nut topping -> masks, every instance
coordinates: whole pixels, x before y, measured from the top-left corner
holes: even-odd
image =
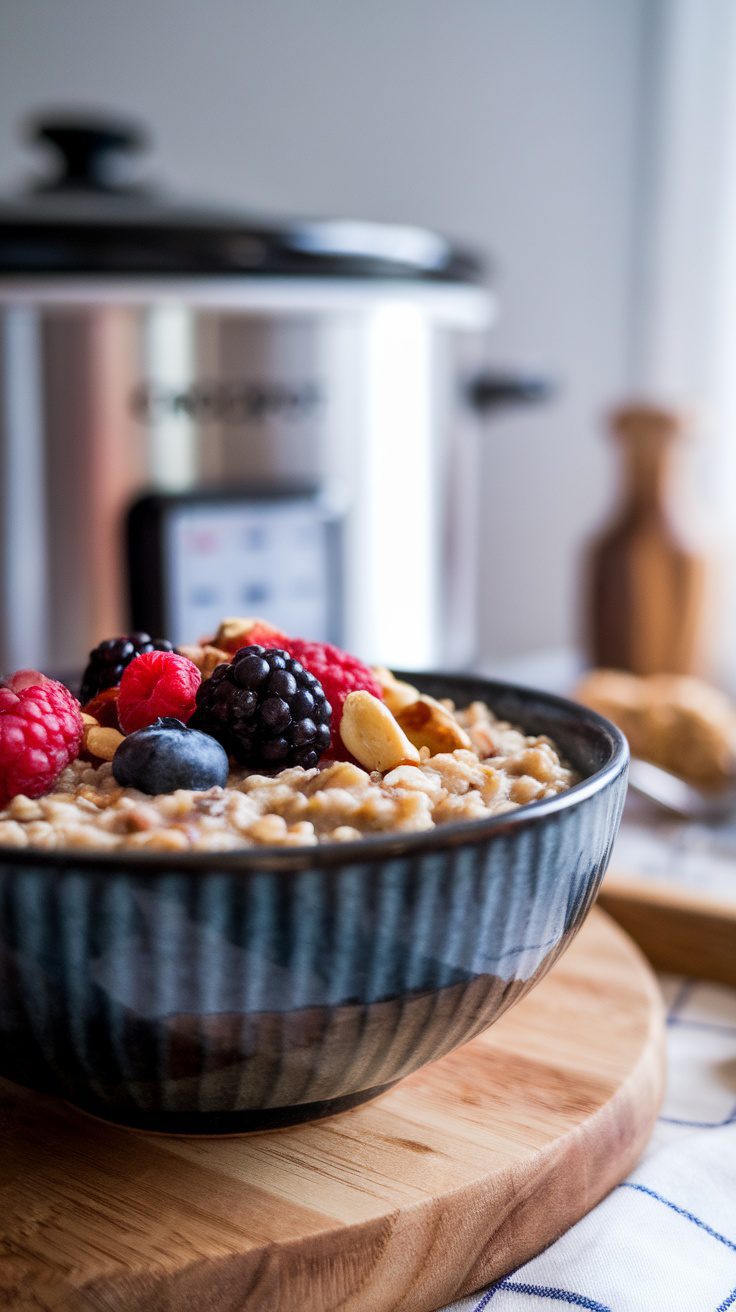
[[[406,706],[417,700],[420,696],[419,690],[407,682],[398,679],[387,667],[373,667],[373,673],[382,688],[384,703],[395,716]]]
[[[367,691],[355,691],[348,694],[344,704],[340,732],[344,745],[366,770],[385,772],[404,762],[414,762],[419,760],[418,750],[408,738],[387,706]]]
[[[279,645],[278,641],[282,636],[279,630],[269,623],[256,617],[227,617],[221,621],[213,642],[215,647],[231,652],[236,652],[240,647],[250,645],[252,632],[257,631],[261,637],[273,633],[275,645]]]
[[[472,744],[469,736],[450,712],[431,696],[422,695],[398,712],[396,717],[399,725],[416,748],[427,747],[432,755],[452,752],[459,749],[470,749]]]
[[[203,680],[209,678],[218,664],[227,663],[231,660],[231,652],[210,644],[198,645],[181,646],[178,650],[180,654],[188,658],[200,671]]]
[[[94,725],[85,727],[83,746],[88,754],[100,761],[111,762],[118,747],[124,739],[124,735],[117,730],[110,728],[103,728]]]

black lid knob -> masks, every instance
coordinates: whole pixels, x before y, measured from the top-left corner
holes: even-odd
[[[56,153],[60,167],[55,177],[39,184],[38,191],[117,191],[126,189],[119,181],[121,158],[144,148],[147,144],[146,133],[138,124],[125,120],[80,116],[35,120],[30,123],[28,134],[33,141],[50,145]]]

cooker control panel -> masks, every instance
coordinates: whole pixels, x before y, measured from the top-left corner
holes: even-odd
[[[340,642],[339,522],[314,495],[242,494],[228,493],[146,496],[132,507],[128,519],[128,553],[133,627],[168,636],[177,645],[212,635],[224,616],[262,616],[288,633],[328,641]]]

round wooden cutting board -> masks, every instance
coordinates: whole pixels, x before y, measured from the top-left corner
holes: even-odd
[[[374,1102],[325,1121],[230,1139],[164,1138],[118,1129],[0,1081],[0,1306],[31,1312],[337,1312],[428,1312],[497,1278],[538,1252],[588,1210],[628,1172],[645,1145],[659,1106],[663,1081],[663,1018],[656,982],[646,962],[623,932],[595,910],[562,960],[532,993],[485,1034],[405,1080]]]

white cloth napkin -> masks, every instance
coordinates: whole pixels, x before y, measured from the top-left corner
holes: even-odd
[[[661,980],[668,1008],[668,1090],[664,1107],[644,1157],[632,1175],[591,1212],[546,1251],[483,1292],[456,1303],[447,1312],[563,1312],[563,1307],[605,1312],[736,1312],[736,990],[696,981],[665,977]]]

